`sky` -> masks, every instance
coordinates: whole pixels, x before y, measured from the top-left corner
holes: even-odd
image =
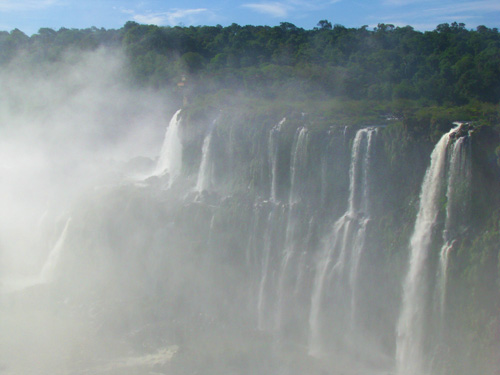
[[[412,26],[418,30],[433,30],[440,23],[463,22],[469,30],[481,24],[491,28],[500,26],[500,0],[209,0],[23,0],[0,0],[0,30],[10,31],[16,28],[29,35],[36,34],[41,27],[48,27],[57,30],[62,27],[79,29],[93,27],[112,29],[121,28],[127,21],[164,26],[219,25],[226,26],[235,23],[242,25],[278,25],[282,22],[289,22],[306,29],[313,29],[321,19],[349,27],[360,27],[367,24],[371,29],[379,23],[392,24],[396,26]]]

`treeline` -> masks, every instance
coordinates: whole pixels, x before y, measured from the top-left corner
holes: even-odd
[[[299,92],[304,95],[326,95],[330,97],[344,97],[356,100],[417,100],[423,105],[462,105],[475,101],[494,103],[500,102],[500,34],[498,29],[479,26],[474,30],[467,30],[464,24],[440,24],[431,32],[418,32],[408,25],[404,28],[382,23],[372,30],[367,27],[349,28],[322,20],[313,30],[305,30],[285,21],[276,27],[264,26],[242,26],[235,24],[225,27],[219,26],[163,27],[127,22],[119,31],[94,28],[80,30],[63,28],[57,31],[46,28],[29,37],[19,30],[0,32],[0,64],[6,64],[21,51],[28,51],[28,56],[35,61],[57,60],[66,49],[92,50],[102,46],[124,46],[133,76],[138,83],[160,87],[175,87],[183,75],[192,80],[194,76],[204,82],[196,89],[206,92],[223,87],[239,87],[270,97],[284,93]]]

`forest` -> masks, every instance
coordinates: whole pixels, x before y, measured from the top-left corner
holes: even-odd
[[[227,90],[242,91],[247,95],[268,100],[280,98],[296,102],[327,101],[339,99],[358,103],[356,111],[364,107],[361,102],[371,102],[368,106],[382,111],[416,113],[420,117],[444,117],[450,112],[464,120],[479,119],[493,124],[499,122],[498,105],[500,98],[500,35],[498,29],[479,26],[474,30],[467,29],[463,23],[439,24],[434,31],[419,32],[410,26],[398,27],[388,24],[380,24],[371,31],[367,26],[348,28],[322,19],[314,29],[306,30],[284,21],[278,26],[242,26],[235,24],[225,27],[219,26],[161,27],[153,25],[143,25],[130,21],[117,31],[94,28],[80,30],[62,28],[56,31],[45,27],[30,37],[18,29],[0,33],[0,64],[5,65],[22,51],[26,59],[40,63],[58,61],[67,50],[94,50],[100,47],[124,47],[133,83],[171,91],[176,89],[183,76],[187,79],[186,91],[196,98],[206,95],[227,97]]]

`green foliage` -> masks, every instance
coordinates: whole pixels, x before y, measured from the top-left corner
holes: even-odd
[[[365,26],[355,29],[321,20],[313,30],[305,30],[285,21],[276,27],[262,26],[238,26],[159,27],[154,25],[143,25],[129,21],[119,30],[108,30],[93,28],[81,30],[63,28],[57,31],[45,27],[30,38],[18,30],[0,33],[0,63],[7,63],[22,50],[36,55],[38,59],[57,59],[61,51],[68,48],[86,50],[105,45],[123,46],[128,54],[132,71],[138,83],[162,87],[175,84],[178,74],[192,74],[211,84],[203,93],[217,91],[220,87],[245,88],[260,96],[267,95],[270,99],[281,93],[301,92],[308,97],[339,97],[357,100],[383,100],[396,103],[402,100],[414,100],[426,105],[464,106],[476,103],[498,104],[500,97],[500,35],[498,30],[480,26],[475,30],[467,30],[463,23],[439,24],[434,31],[421,33],[409,26],[401,27],[381,23],[371,31]]]
[[[204,65],[204,58],[198,53],[192,52],[188,52],[184,54],[183,54],[180,59],[181,69],[189,73],[194,74],[202,69]]]

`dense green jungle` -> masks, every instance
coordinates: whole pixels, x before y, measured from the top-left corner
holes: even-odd
[[[33,137],[32,148],[45,143],[59,170],[47,176],[72,187],[78,178],[70,172],[81,158],[55,134],[63,128],[49,125],[59,115],[81,139],[97,120],[99,142],[92,138],[84,145],[94,159],[108,147],[115,147],[132,126],[145,129],[153,140],[146,155],[138,151],[128,160],[99,161],[87,168],[102,189],[85,187],[84,195],[51,193],[58,209],[46,209],[54,221],[34,264],[43,265],[42,278],[51,273],[51,282],[0,298],[0,328],[10,336],[29,335],[30,328],[14,329],[17,315],[52,323],[62,360],[43,360],[42,373],[81,374],[295,374],[496,375],[500,373],[500,31],[483,25],[471,30],[461,23],[441,24],[430,32],[386,24],[351,28],[321,20],[312,31],[284,22],[275,27],[250,25],[165,27],[127,22],[121,29],[41,29],[30,37],[19,30],[0,32],[0,103],[0,139]],[[11,348],[24,348],[27,340],[0,338],[0,375],[29,373]],[[2,198],[2,225],[7,229],[13,216],[8,198]],[[0,231],[0,255],[9,253],[12,244],[6,229]],[[132,365],[107,361],[128,352]],[[52,336],[45,332],[26,347],[34,350],[42,339]],[[34,307],[40,299],[51,301],[45,311]],[[134,132],[126,146],[144,141]],[[43,262],[51,248],[58,259]],[[69,325],[76,344],[63,335]],[[0,261],[0,272],[7,274],[8,261]],[[130,92],[130,97],[114,101],[119,92]],[[150,128],[146,123],[153,117],[162,119]],[[63,322],[61,327],[51,321],[53,313]],[[98,361],[88,345],[103,353]],[[103,81],[87,92],[88,82]],[[84,99],[64,104],[84,92]],[[23,126],[26,118],[39,127]],[[143,358],[155,351],[164,356]],[[41,358],[26,354],[34,363]]]

